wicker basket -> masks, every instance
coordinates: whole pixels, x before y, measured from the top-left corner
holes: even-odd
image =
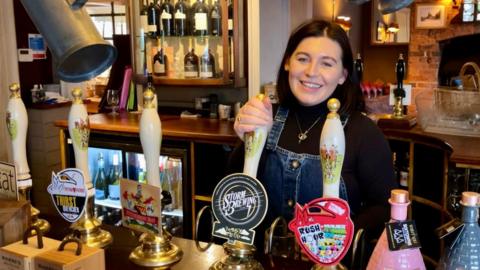
[[[469,136],[480,136],[480,91],[470,91],[446,88],[439,88],[432,91],[424,91],[417,95],[415,102],[417,107],[417,119],[422,128],[426,131],[429,132]]]

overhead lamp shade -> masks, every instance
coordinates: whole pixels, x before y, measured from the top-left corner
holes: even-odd
[[[348,0],[349,3],[351,3],[359,5],[363,4],[371,0]]]
[[[386,14],[391,13],[406,7],[410,5],[415,0],[379,0],[378,8],[379,10],[382,14]]]
[[[26,11],[39,31],[45,39],[48,46],[57,63],[57,70],[58,76],[61,80],[69,82],[80,82],[88,80],[98,75],[110,67],[118,55],[116,48],[102,38],[98,32],[90,17],[83,6],[86,0],[77,0],[70,4],[73,1],[61,0],[21,0]]]

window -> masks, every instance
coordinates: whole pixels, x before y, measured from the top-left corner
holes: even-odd
[[[113,44],[113,35],[120,34],[128,34],[128,30],[126,13],[126,8],[125,4],[123,4],[112,2],[98,2],[88,1],[85,6],[87,12],[91,17],[93,22],[101,36],[107,41]],[[109,68],[97,77],[104,78],[109,78],[110,69]]]

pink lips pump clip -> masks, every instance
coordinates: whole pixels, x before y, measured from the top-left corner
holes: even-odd
[[[338,264],[347,252],[352,241],[354,228],[352,220],[350,218],[350,210],[347,202],[339,198],[339,189],[341,170],[343,164],[345,149],[345,138],[342,124],[339,116],[337,112],[340,107],[340,102],[333,98],[328,101],[327,105],[330,111],[323,127],[320,140],[320,152],[323,180],[323,198],[319,198],[312,201],[303,206],[297,204],[295,210],[295,215],[293,220],[289,224],[289,229],[293,231],[300,246],[304,252],[313,261],[323,266],[330,266]]]
[[[353,224],[349,216],[350,213],[348,204],[344,200],[337,198],[320,198],[312,201],[303,207],[297,204],[295,210],[295,217],[289,224],[289,229],[294,232],[297,240],[305,254],[313,261],[322,265],[333,265],[338,263],[345,255],[352,241],[353,228]]]

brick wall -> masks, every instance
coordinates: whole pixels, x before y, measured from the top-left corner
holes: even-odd
[[[410,38],[407,77],[407,82],[413,85],[413,96],[415,96],[423,90],[435,88],[438,84],[437,76],[440,59],[439,41],[459,36],[475,34],[480,32],[480,24],[466,23],[456,23],[451,21],[459,12],[458,8],[452,6],[452,1],[443,0],[439,1],[416,0],[415,3],[440,3],[446,5],[447,19],[447,27],[443,29],[416,29],[415,26],[415,5],[412,5],[411,28],[411,34]],[[411,109],[415,109],[413,106]]]

